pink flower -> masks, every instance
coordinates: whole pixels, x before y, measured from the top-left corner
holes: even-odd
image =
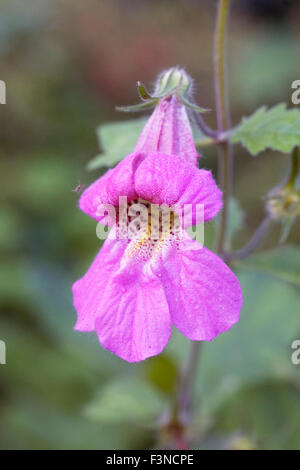
[[[214,217],[222,207],[221,192],[217,187],[210,172],[196,167],[197,154],[184,108],[174,96],[170,99],[161,100],[146,125],[133,153],[128,156],[114,169],[109,171],[83,192],[79,205],[82,211],[100,222],[111,223],[98,213],[99,204],[112,204],[118,211],[119,197],[126,196],[129,204],[141,201],[149,208],[164,204],[171,208],[171,216],[168,230],[159,226],[159,236],[153,240],[149,232],[137,233],[132,239],[118,237],[118,219],[113,226],[103,246],[86,274],[73,285],[74,304],[79,317],[74,329],[81,331],[96,331],[103,346],[127,361],[135,362],[160,353],[169,341],[173,325],[191,340],[211,340],[237,322],[242,302],[240,283],[227,265],[217,256],[192,239],[184,231],[182,239],[175,234],[175,222],[186,204],[204,204],[204,221]],[[190,224],[195,223],[192,217]]]
[[[196,165],[198,156],[194,143],[189,121],[185,107],[180,103],[175,94],[169,98],[163,99],[162,98],[147,122],[135,147],[135,151],[142,151],[147,153],[157,151],[169,154],[181,156],[185,159],[188,160]]]

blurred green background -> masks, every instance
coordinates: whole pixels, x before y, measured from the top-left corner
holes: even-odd
[[[0,176],[1,205],[0,210],[0,337],[7,345],[7,365],[0,365],[0,449],[142,449],[167,445],[160,429],[176,385],[178,369],[188,351],[189,341],[176,333],[163,355],[132,366],[101,348],[95,334],[82,334],[73,331],[76,315],[72,305],[70,286],[85,272],[100,246],[94,221],[77,209],[78,194],[72,191],[79,183],[87,185],[106,170],[87,171],[86,165],[99,151],[95,130],[100,123],[130,118],[115,111],[115,105],[134,104],[137,100],[135,84],[139,79],[150,87],[160,70],[176,65],[184,67],[195,78],[195,98],[200,106],[214,110],[211,55],[216,3],[210,0],[85,0],[2,0],[0,8],[0,35],[1,79],[7,84],[7,105],[1,105]],[[194,448],[300,448],[299,366],[291,365],[291,341],[300,338],[299,304],[300,272],[299,236],[300,226],[298,221],[289,238],[289,247],[272,251],[278,240],[280,229],[273,231],[263,248],[269,251],[235,267],[243,286],[245,302],[240,323],[231,330],[203,348],[195,395],[196,406],[192,424]],[[300,78],[299,61],[300,39],[300,3],[296,2],[233,1],[229,33],[229,51],[230,93],[233,125],[262,104],[272,105],[285,100],[290,106],[291,82]],[[273,152],[265,152],[255,159],[237,146],[234,191],[240,204],[231,217],[235,248],[239,248],[247,241],[264,215],[264,195],[280,181],[288,165],[288,156]],[[215,149],[203,149],[202,167],[216,169]],[[213,110],[207,117],[208,125],[216,125]],[[214,226],[207,226],[208,239]]]

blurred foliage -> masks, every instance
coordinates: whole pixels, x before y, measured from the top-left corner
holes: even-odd
[[[162,68],[180,64],[196,79],[195,98],[201,107],[214,108],[211,68],[211,45],[215,3],[188,0],[159,2],[103,0],[99,3],[62,0],[5,0],[1,2],[0,31],[1,78],[7,82],[7,104],[1,107],[0,177],[2,202],[0,212],[0,339],[7,343],[7,364],[0,367],[0,449],[116,449],[150,448],[156,445],[154,428],[176,389],[179,368],[188,352],[189,342],[176,331],[164,353],[143,363],[129,365],[100,347],[96,335],[73,332],[75,318],[70,289],[73,281],[84,273],[101,245],[96,237],[95,222],[77,210],[78,195],[72,191],[79,183],[87,185],[102,172],[86,173],[85,167],[98,150],[95,128],[102,123],[99,131],[103,153],[91,165],[98,168],[114,164],[132,150],[137,133],[125,115],[121,117],[113,110],[116,104],[135,102],[135,82],[141,80],[148,84]],[[245,301],[240,323],[227,333],[204,347],[197,377],[196,412],[193,418],[195,448],[224,447],[299,448],[299,367],[291,365],[291,342],[300,337],[299,306],[299,225],[295,224],[290,237],[293,246],[271,250],[279,239],[274,232],[263,248],[270,248],[234,266],[242,283]],[[300,9],[295,5],[282,22],[267,24],[245,9],[234,8],[230,31],[233,117],[238,123],[245,111],[252,112],[257,105],[270,104],[290,99],[290,82],[297,78],[293,53],[298,50]],[[235,198],[230,207],[230,229],[236,249],[248,241],[263,212],[261,198],[277,183],[286,165],[286,158],[268,151],[254,160],[241,148],[237,148]],[[215,149],[203,147],[202,167],[215,170]],[[126,136],[124,142],[116,141],[114,132],[119,132],[119,124],[103,124],[121,118]],[[212,247],[214,222],[205,226],[205,241]],[[214,113],[207,114],[208,124],[214,126]]]

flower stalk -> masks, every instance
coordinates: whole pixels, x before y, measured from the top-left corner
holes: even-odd
[[[226,58],[225,54],[226,36],[227,26],[229,14],[230,0],[219,0],[218,6],[214,46],[214,71],[215,93],[216,109],[218,130],[218,134],[222,134],[227,131],[230,120],[227,91],[225,62]],[[229,202],[231,193],[232,179],[232,167],[233,157],[231,145],[228,140],[218,142],[218,176],[219,184],[223,192],[223,209],[220,215],[220,223],[217,235],[216,246],[217,253],[221,254],[225,251],[227,239],[226,239],[228,222]]]

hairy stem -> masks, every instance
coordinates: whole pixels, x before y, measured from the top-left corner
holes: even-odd
[[[218,133],[221,134],[227,130],[230,122],[225,72],[225,48],[227,24],[229,15],[230,0],[219,0],[216,25],[214,47],[214,72],[215,94]],[[228,141],[218,142],[218,176],[219,184],[223,192],[223,209],[220,215],[219,229],[217,234],[216,247],[217,252],[221,254],[225,251],[226,240],[228,220],[229,200],[231,193],[233,165],[233,157],[231,145]]]

